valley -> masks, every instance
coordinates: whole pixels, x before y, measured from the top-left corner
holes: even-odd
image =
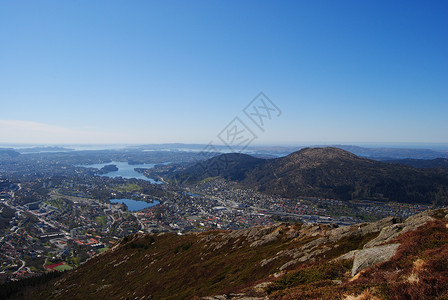
[[[75,268],[87,260],[109,249],[126,236],[140,232],[153,233],[171,232],[180,235],[211,230],[236,230],[258,226],[273,226],[279,222],[299,222],[305,224],[336,224],[340,226],[347,226],[366,221],[375,221],[388,216],[397,216],[403,218],[434,208],[437,204],[417,203],[364,199],[339,199],[306,194],[306,188],[300,196],[289,197],[273,192],[263,192],[247,185],[244,177],[236,178],[231,172],[245,173],[240,171],[241,160],[227,160],[227,169],[221,169],[222,174],[204,173],[197,180],[193,180],[198,174],[197,160],[200,154],[181,152],[172,153],[160,152],[148,153],[137,151],[107,151],[73,152],[61,152],[20,154],[0,161],[2,172],[0,198],[0,209],[2,237],[0,241],[0,280],[6,282],[35,276],[49,271]],[[137,203],[145,203],[150,207],[136,209],[117,203],[112,199],[128,199]],[[189,170],[196,170],[189,173],[189,180],[177,181],[178,176]],[[253,166],[261,163],[262,159],[243,156]],[[105,173],[101,169],[106,165],[118,166]],[[416,169],[410,168],[411,172],[420,172]],[[134,162],[130,166],[126,161]],[[336,150],[337,156],[342,154]]]

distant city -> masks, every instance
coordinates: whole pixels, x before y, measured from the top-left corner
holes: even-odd
[[[167,170],[181,166],[193,165],[203,160],[203,145],[186,145],[176,144],[120,147],[111,146],[105,149],[95,146],[66,147],[44,146],[0,148],[0,228],[2,232],[0,240],[0,278],[2,282],[32,276],[50,271],[72,269],[94,256],[110,248],[121,238],[137,232],[159,233],[164,232],[174,232],[180,235],[190,232],[219,229],[234,230],[260,225],[272,225],[279,222],[293,222],[347,225],[393,216],[404,218],[434,207],[429,204],[388,202],[360,199],[349,201],[307,195],[291,198],[262,192],[241,186],[237,182],[219,177],[211,177],[194,183],[180,182],[157,175],[153,169],[155,165],[160,170]],[[340,146],[368,157],[386,160],[410,158],[431,159],[438,157],[448,157],[448,151],[437,149],[366,148],[354,146]],[[285,156],[299,148],[266,146],[249,148],[246,152],[257,157],[272,158]]]

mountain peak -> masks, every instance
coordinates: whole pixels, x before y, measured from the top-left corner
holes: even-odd
[[[358,156],[345,150],[334,147],[325,147],[321,148],[304,148],[287,156],[273,159],[260,159],[244,154],[224,154],[200,163],[180,172],[182,176],[195,180],[200,180],[210,177],[220,176],[225,179],[236,181],[242,186],[263,192],[289,198],[305,196],[331,198],[341,200],[366,200],[389,201],[409,203],[421,203],[442,205],[448,203],[446,198],[435,197],[442,191],[447,191],[448,173],[444,171],[424,171],[404,165],[381,162]]]
[[[343,149],[334,147],[317,147],[315,148],[304,148],[289,155],[287,156],[302,156],[320,160],[325,159],[344,158],[359,158],[359,157],[352,153]]]

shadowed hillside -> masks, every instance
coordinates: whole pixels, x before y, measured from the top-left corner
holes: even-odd
[[[448,205],[448,171],[444,169],[418,169],[401,164],[381,162],[360,157],[339,148],[329,147],[325,148],[307,148],[293,153],[285,157],[273,159],[259,159],[241,154],[224,154],[197,164],[185,170],[176,172],[170,176],[192,181],[199,180],[209,177],[220,176],[224,178],[237,181],[246,187],[250,187],[262,192],[281,195],[286,197],[309,196],[337,198],[341,200],[366,199],[412,203],[426,203],[440,205]]]

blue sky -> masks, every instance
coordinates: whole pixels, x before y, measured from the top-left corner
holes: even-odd
[[[219,142],[217,135],[237,116],[257,135],[256,144],[345,143],[448,143],[448,1],[202,1],[0,1],[0,143],[157,143],[174,142],[197,143]],[[281,109],[281,115],[267,121],[263,132],[248,119],[243,110],[261,90]]]

